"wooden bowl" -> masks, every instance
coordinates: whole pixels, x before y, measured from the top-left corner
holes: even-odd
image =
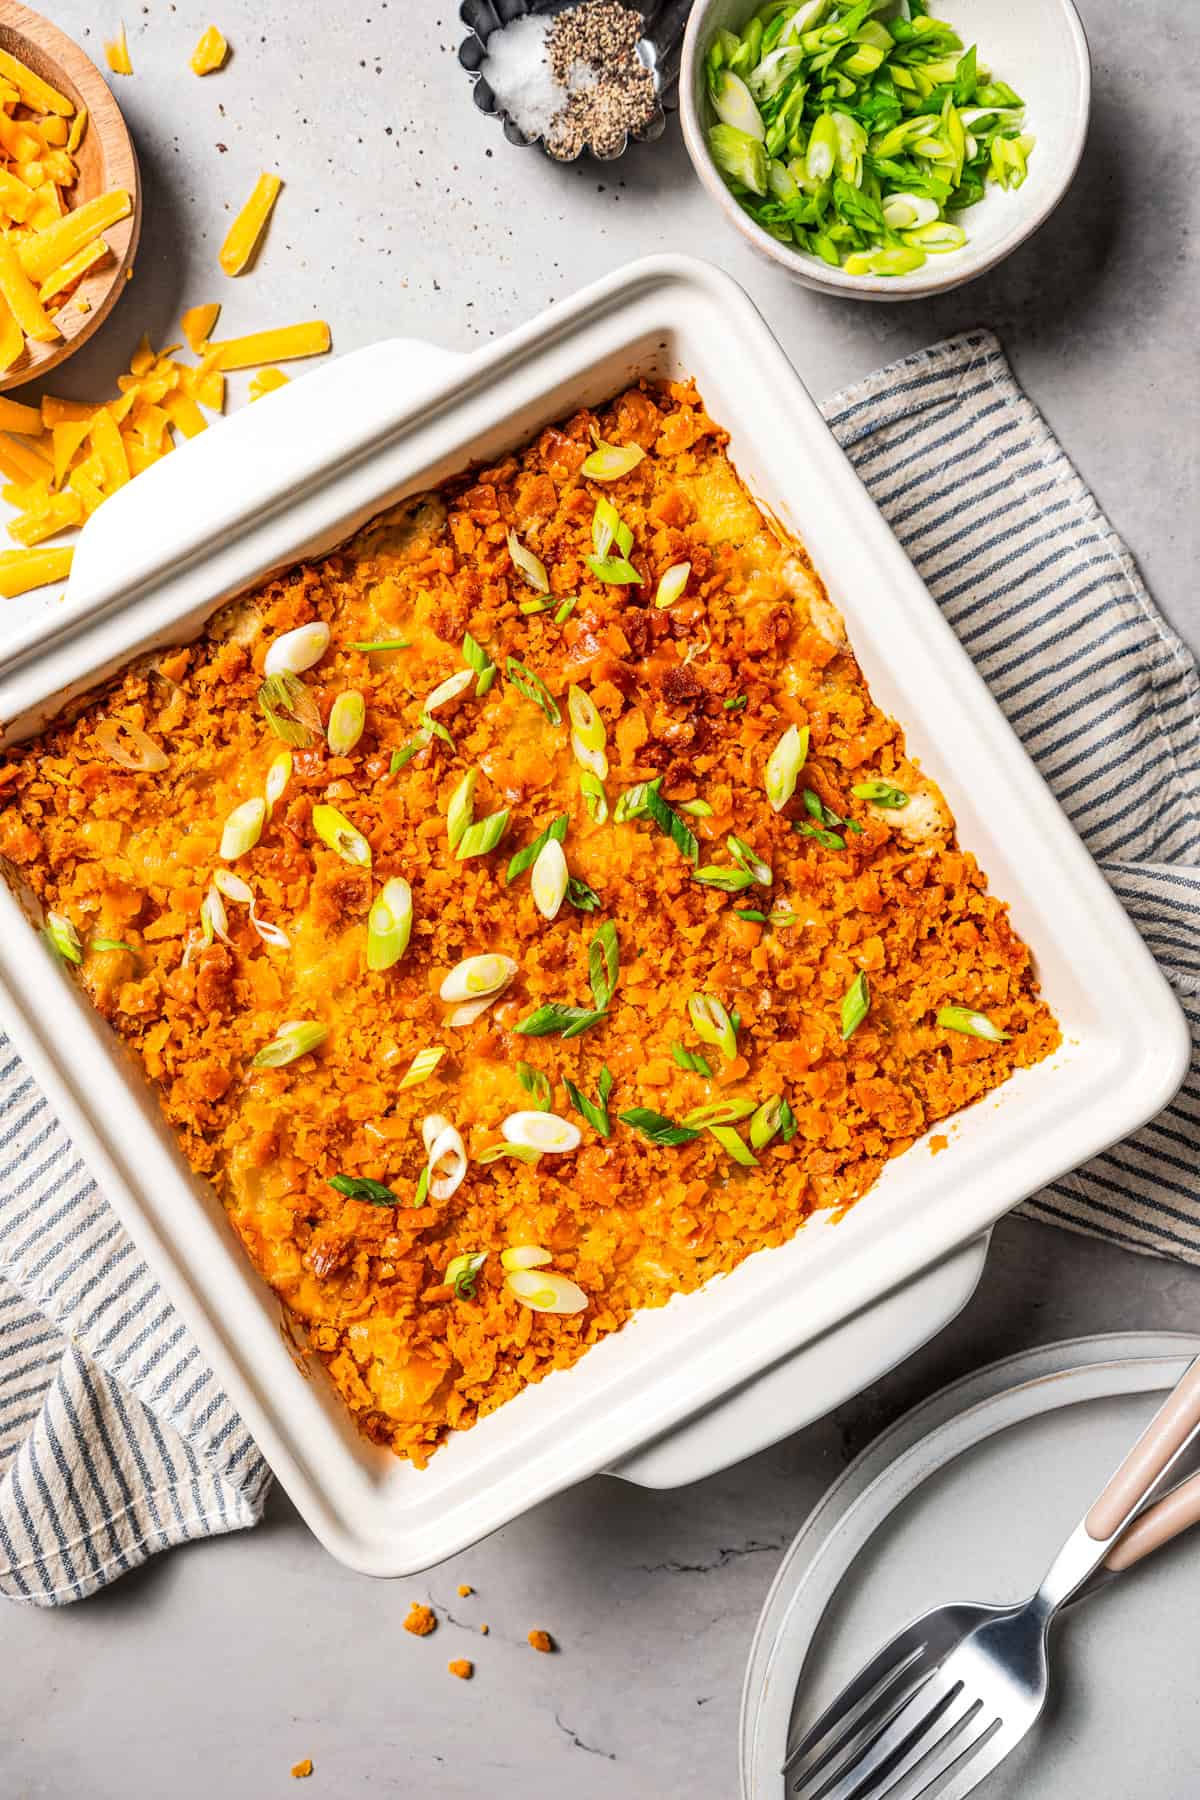
[[[91,303],[86,313],[69,303],[55,316],[62,338],[46,344],[27,341],[21,356],[0,377],[0,392],[39,378],[63,362],[98,330],[126,288],[139,237],[141,218],[140,176],[132,140],[115,100],[101,74],[84,52],[50,21],[13,0],[0,0],[0,46],[89,113],[86,131],[75,155],[80,177],[64,197],[71,208],[112,188],[127,189],[131,198],[131,214],[103,233],[113,255],[79,283],[73,295]]]

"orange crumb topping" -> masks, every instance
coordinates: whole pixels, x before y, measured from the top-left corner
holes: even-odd
[[[537,1628],[530,1630],[528,1634],[528,1642],[533,1649],[544,1654],[552,1653],[556,1648],[554,1641],[548,1632],[543,1629]]]
[[[437,1628],[437,1618],[432,1608],[425,1604],[412,1602],[408,1613],[403,1622],[405,1631],[422,1638],[429,1635]]]
[[[448,1664],[448,1672],[462,1680],[469,1680],[473,1678],[474,1670],[474,1663],[468,1659],[453,1659]]]
[[[816,1209],[848,1207],[927,1130],[1054,1050],[1060,1034],[1039,994],[1031,956],[955,828],[936,783],[909,759],[901,729],[873,703],[839,617],[804,554],[769,526],[742,486],[694,386],[636,386],[596,413],[578,413],[519,451],[402,503],[323,559],[287,570],[226,609],[198,641],[132,667],[0,764],[0,850],[80,936],[82,986],[142,1064],[193,1168],[212,1180],[252,1261],[295,1317],[366,1436],[421,1465],[440,1443],[649,1308],[791,1238]],[[330,648],[303,680],[322,727],[347,688],[365,702],[366,730],[345,755],[317,738],[294,751],[288,783],[258,841],[235,865],[288,948],[262,942],[241,904],[228,903],[227,940],[203,941],[198,918],[230,812],[259,795],[281,746],[256,703],[268,644],[314,620],[330,626]],[[531,1104],[517,1062],[545,1078],[555,1110],[575,1117],[565,1081],[594,1098],[605,1066],[614,1078],[609,1136],[586,1124],[572,1155],[480,1162],[506,1116]],[[675,1118],[732,1096],[755,1105],[783,1095],[796,1123],[740,1167],[709,1131],[663,1146],[618,1118],[632,1107]],[[650,779],[689,824],[703,864],[731,865],[731,832],[770,866],[771,884],[731,893],[698,882],[680,848],[648,819],[615,822],[617,798]],[[563,813],[569,871],[596,892],[600,909],[541,916],[526,873],[507,883],[507,859]],[[601,920],[616,925],[620,975],[602,1020],[575,1039],[518,1035],[518,1023],[546,1003],[590,1005],[589,946]],[[504,951],[519,967],[512,988],[470,1025],[450,1027],[437,989],[462,957]],[[609,819],[588,816],[565,720],[571,684],[589,693],[607,732]],[[508,1284],[500,1252],[539,1245],[587,1303],[573,1314],[531,1311]],[[366,916],[383,881],[410,880],[415,921],[404,957],[385,972],[366,968]],[[414,1203],[425,1156],[420,1124],[439,1111],[462,1130],[470,1166],[452,1198]],[[499,850],[459,861],[447,841],[446,807],[468,770],[477,770],[476,817],[508,811]],[[603,584],[587,565],[597,500],[616,506],[645,586]],[[462,665],[467,631],[502,670],[485,697],[463,691],[436,714],[450,739],[418,732],[424,699]],[[793,798],[776,813],[763,792],[767,756],[790,725],[809,727],[809,753]],[[95,736],[103,718],[147,734],[168,765],[147,774],[116,767]],[[740,1018],[733,1060],[696,1037],[686,1007],[691,993],[712,994]],[[371,869],[344,862],[313,828],[315,803],[339,809],[371,844]],[[285,1020],[325,1024],[321,1046],[282,1067],[252,1063]],[[648,453],[629,474],[603,485],[582,474],[592,432]],[[936,1026],[937,1009],[950,1003],[982,1009],[1009,1038],[996,1045]],[[564,716],[558,725],[503,672],[510,655],[543,680]],[[511,560],[509,533],[546,565],[549,607]],[[870,1010],[844,1039],[840,1003],[860,974],[869,980]],[[908,806],[888,812],[852,794],[868,777],[905,789]],[[485,1254],[469,1295],[444,1278],[454,1257]],[[661,609],[653,601],[662,574],[687,561],[685,592]],[[406,1088],[398,1078],[429,1045],[445,1052],[432,1075]],[[335,1190],[334,1174],[384,1186],[395,1206]],[[812,836],[812,806],[861,828]],[[353,643],[399,638],[409,647],[368,654]],[[163,429],[145,394],[144,430]],[[708,1061],[681,1069],[675,1047]]]

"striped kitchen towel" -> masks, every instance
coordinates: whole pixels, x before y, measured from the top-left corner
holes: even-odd
[[[1131,561],[1041,418],[1016,385],[995,337],[974,331],[890,367],[826,405],[827,420],[1172,981],[1198,1040],[1192,1072],[1176,1103],[1135,1137],[1029,1201],[1034,1217],[1200,1264],[1200,788],[1200,694],[1194,662],[1152,606]],[[185,1329],[115,1219],[32,1080],[0,1039],[0,1593],[37,1605],[77,1600],[168,1545],[253,1523],[260,1515],[267,1477],[263,1463]]]

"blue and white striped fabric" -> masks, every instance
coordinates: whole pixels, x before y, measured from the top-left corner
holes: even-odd
[[[996,339],[976,331],[880,372],[824,408],[832,428],[1180,994],[1198,1044],[1191,1076],[1175,1104],[1136,1137],[1030,1200],[1032,1215],[1147,1251],[1200,1263],[1200,727],[1200,688],[1192,659],[1152,607],[1130,559],[1038,414],[1016,385]],[[84,1596],[166,1546],[256,1522],[268,1477],[255,1447],[30,1078],[0,1039],[0,1592],[28,1604],[57,1605]]]

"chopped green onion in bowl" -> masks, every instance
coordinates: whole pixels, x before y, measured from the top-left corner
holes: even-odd
[[[407,880],[397,877],[388,880],[373,902],[368,916],[367,965],[370,970],[380,972],[391,968],[403,955],[409,943],[413,920],[412,890]]]
[[[929,16],[923,0],[884,18],[869,0],[818,0],[808,7],[767,0],[738,31],[718,30],[703,59],[708,116],[703,121],[709,156],[742,209],[773,238],[850,275],[900,277],[921,268],[928,258],[958,251],[968,242],[961,216],[984,195],[989,183],[1003,190],[1021,186],[1035,141],[1026,131],[1021,96],[981,64],[976,46],[965,44],[951,23]]]

